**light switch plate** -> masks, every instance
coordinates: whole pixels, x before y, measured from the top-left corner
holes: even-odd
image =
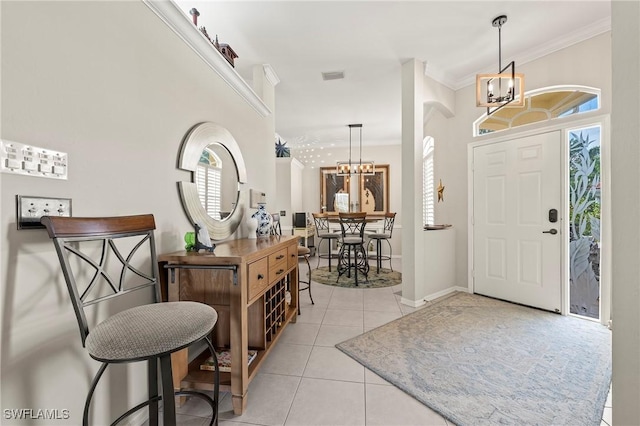
[[[0,140],[0,172],[57,179],[67,179],[68,170],[68,155],[65,153],[5,140]]]
[[[45,228],[40,222],[40,218],[45,215],[54,216],[63,216],[70,217],[72,212],[71,205],[71,199],[67,198],[36,197],[32,196],[26,196],[16,195],[17,213],[17,227],[19,230],[24,229],[34,229]]]

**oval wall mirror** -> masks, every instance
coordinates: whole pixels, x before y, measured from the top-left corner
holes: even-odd
[[[204,223],[212,240],[222,240],[232,235],[242,221],[247,197],[241,189],[240,184],[246,183],[246,168],[238,144],[228,130],[221,126],[210,122],[196,124],[186,135],[181,148],[178,168],[192,172],[192,182],[177,182],[184,210],[192,223]]]

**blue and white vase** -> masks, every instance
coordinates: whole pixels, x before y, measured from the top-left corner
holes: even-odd
[[[270,233],[272,225],[272,219],[271,214],[267,212],[264,203],[258,203],[258,209],[251,217],[256,219],[258,223],[256,234],[258,237],[263,236],[268,236]]]

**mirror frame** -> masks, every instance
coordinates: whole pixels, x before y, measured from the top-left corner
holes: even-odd
[[[181,148],[177,167],[191,172],[191,182],[182,181],[178,182],[178,188],[183,207],[192,224],[199,222],[204,223],[208,230],[212,240],[224,240],[234,233],[242,221],[246,204],[246,194],[241,189],[241,185],[247,182],[246,167],[239,146],[234,138],[226,128],[211,122],[202,122],[192,127],[184,138]],[[229,152],[235,163],[238,183],[238,194],[236,206],[229,216],[221,220],[215,219],[208,215],[200,200],[194,178],[202,152],[207,146],[216,143],[220,144]]]

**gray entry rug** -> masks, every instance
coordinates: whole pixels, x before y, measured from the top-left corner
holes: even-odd
[[[379,288],[392,286],[401,284],[403,275],[399,272],[384,268],[380,269],[379,273],[376,273],[376,267],[370,267],[367,281],[362,273],[358,273],[358,284],[357,288]],[[312,270],[312,280],[324,284],[341,287],[356,288],[355,283],[355,275],[352,271],[350,278],[345,273],[338,279],[337,267],[333,264],[331,273],[326,265]]]
[[[604,407],[611,380],[611,333],[606,327],[592,321],[559,315],[468,293],[457,293],[427,307],[337,345],[339,349],[377,374],[458,425],[600,425]]]

